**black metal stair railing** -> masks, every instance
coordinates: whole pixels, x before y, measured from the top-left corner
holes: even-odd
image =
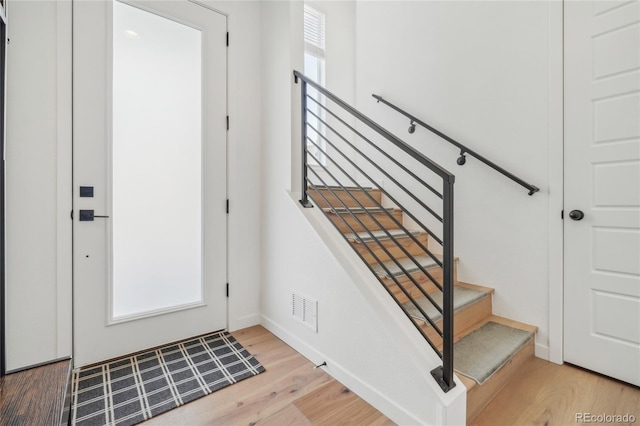
[[[456,140],[414,116],[378,95],[372,94],[373,98],[408,118],[410,121],[410,125],[408,129],[408,133],[414,133],[416,124],[428,130],[461,150],[456,163],[461,166],[466,163],[466,154],[470,155],[508,178],[522,186],[528,190],[528,195],[532,195],[540,190],[539,188],[529,183],[479,154]]]
[[[294,71],[295,82],[301,84],[301,204],[305,207],[313,207],[313,202],[326,205],[323,212],[348,241],[355,240],[366,254],[356,252],[442,360],[442,364],[431,372],[445,393],[455,386],[453,368],[453,314],[454,258],[453,253],[454,175],[411,147],[333,94],[298,71]],[[377,189],[412,222],[411,226],[406,224],[372,195],[372,188]],[[423,265],[401,242],[399,238],[408,238],[430,262],[428,266]],[[419,302],[422,297],[432,305],[441,319],[429,315]],[[407,308],[409,302],[426,319],[426,324],[412,317]],[[416,234],[416,229],[427,234],[435,247],[423,243]],[[437,303],[433,296],[434,292],[442,292],[442,304]],[[378,177],[390,182],[388,186],[377,182]],[[389,224],[399,232],[393,233],[382,222]],[[376,162],[373,154],[381,156]]]

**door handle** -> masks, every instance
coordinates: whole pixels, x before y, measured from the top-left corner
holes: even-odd
[[[578,221],[583,219],[584,217],[584,213],[580,210],[573,210],[569,213],[569,217],[573,220]]]
[[[94,221],[94,218],[109,218],[109,216],[103,215],[96,215],[94,214],[94,210],[80,210],[79,213],[79,221]]]

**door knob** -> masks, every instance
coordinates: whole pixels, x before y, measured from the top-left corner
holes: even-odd
[[[569,217],[573,220],[578,221],[583,219],[584,217],[584,213],[580,210],[573,210],[569,213]]]

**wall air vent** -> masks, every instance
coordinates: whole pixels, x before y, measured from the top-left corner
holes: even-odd
[[[292,292],[292,315],[295,319],[303,324],[317,333],[317,308],[318,304],[317,300],[308,298]]]

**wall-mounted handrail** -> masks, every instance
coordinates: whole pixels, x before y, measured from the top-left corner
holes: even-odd
[[[409,133],[415,132],[415,123],[430,131],[460,149],[460,156],[456,162],[460,165],[464,165],[466,161],[465,155],[468,154],[522,186],[529,191],[528,195],[532,195],[540,190],[539,188],[527,182],[501,167],[469,148],[454,139],[431,126],[423,121],[412,115],[376,94],[372,94],[372,97],[408,118],[410,121]]]
[[[373,262],[367,261],[362,252],[355,251],[441,359],[443,363],[430,372],[443,390],[447,392],[455,386],[453,363],[454,314],[453,293],[454,262],[453,251],[453,195],[454,175],[423,154],[413,148],[324,88],[298,71],[294,71],[295,82],[301,85],[301,204],[306,208],[313,207],[313,202],[320,202],[331,207],[322,209],[324,216],[336,215],[337,221],[331,221],[349,243],[351,238],[358,242]],[[442,247],[442,253],[437,255],[405,226],[402,219],[398,219],[359,182],[366,180],[413,221],[412,230],[420,229],[428,234],[428,238]],[[384,216],[384,221],[413,241],[416,247],[433,261],[432,266],[424,266],[416,257],[366,206],[370,206]],[[412,199],[422,215],[429,215],[429,220],[443,226],[440,236],[425,226],[420,218],[403,207],[400,200]],[[346,131],[384,156],[384,163],[378,164],[340,132]],[[393,290],[385,282],[386,278],[420,314],[431,331],[425,331],[412,316]],[[442,321],[429,315],[415,297],[421,297],[427,300],[441,316]],[[393,184],[391,188],[383,188],[367,170],[375,169]],[[410,168],[395,158],[399,153],[393,147],[397,147],[418,163],[412,163]],[[347,122],[352,119],[373,130],[372,137],[368,137]],[[424,276],[431,287],[442,293],[442,303],[437,303],[430,290],[421,285]],[[431,173],[437,175],[442,183],[441,191],[429,183],[427,177],[435,178]],[[441,268],[442,275],[431,273],[429,268]],[[350,236],[340,230],[337,220],[350,232]],[[402,174],[394,176],[389,169],[392,163],[398,168],[393,171]],[[348,203],[341,199],[336,190],[350,198]],[[340,145],[357,155],[357,162]],[[412,181],[411,191],[403,183],[408,179]],[[427,199],[422,195],[423,190],[432,193]],[[396,269],[400,275],[396,276],[389,268]],[[359,229],[364,230],[365,238],[358,233]],[[367,203],[355,196],[366,197]],[[357,178],[349,173],[352,167]],[[315,89],[311,95],[307,86]],[[323,100],[331,102],[330,109]],[[340,115],[333,110],[334,106],[340,111]],[[428,204],[434,200],[437,207]],[[422,274],[413,277],[413,271]],[[385,235],[376,236],[376,231]],[[329,191],[326,196],[321,190]]]

